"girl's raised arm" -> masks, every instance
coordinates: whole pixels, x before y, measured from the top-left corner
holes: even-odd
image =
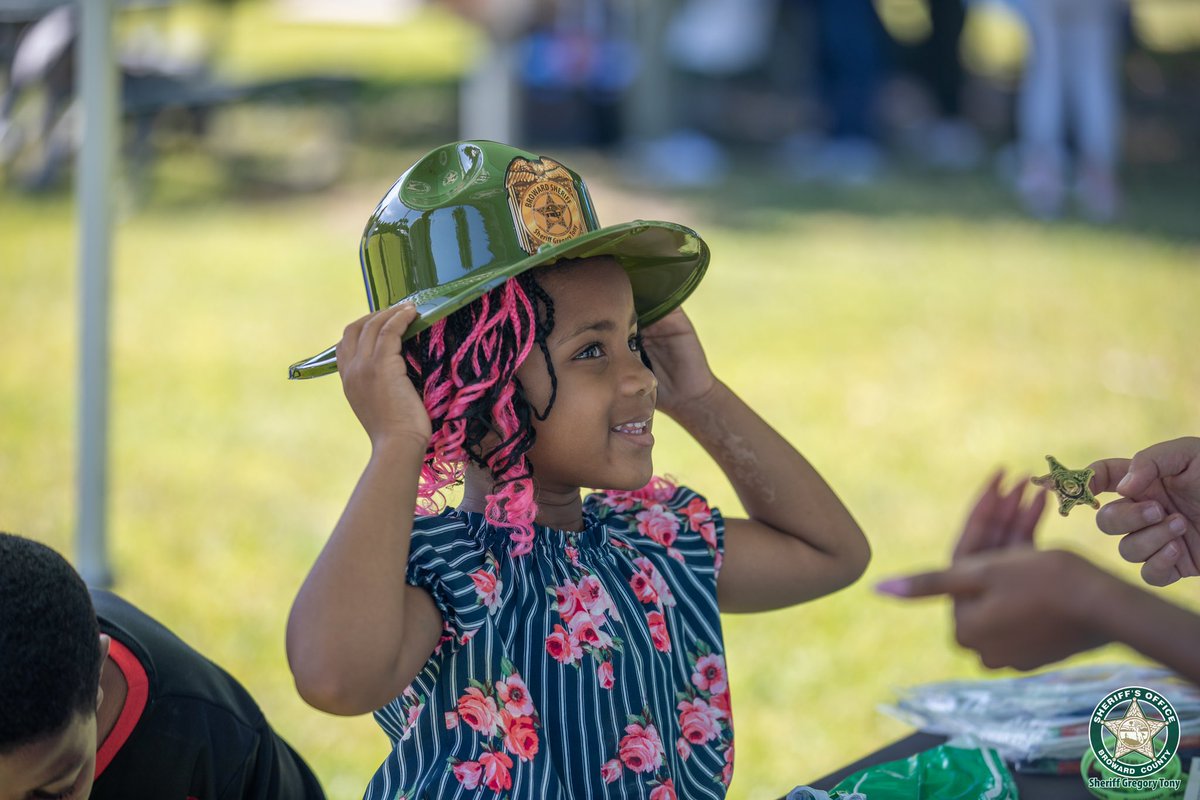
[[[680,309],[646,329],[644,341],[659,381],[658,407],[678,422],[711,455],[729,479],[750,519],[726,519],[725,553],[718,581],[719,605],[724,612],[745,612],[777,609],[825,595],[851,584],[863,573],[870,558],[869,546],[860,528],[826,482],[799,452],[711,373],[695,330]]]
[[[344,511],[293,603],[287,626],[287,656],[299,692],[308,703],[329,713],[348,715],[364,713],[380,708],[405,689],[433,652],[442,631],[442,617],[427,591],[407,585],[405,579],[420,468],[431,434],[429,417],[408,377],[401,351],[402,334],[418,315],[411,305],[401,305],[366,316],[347,327],[336,353],[346,396],[371,440],[372,455]]]

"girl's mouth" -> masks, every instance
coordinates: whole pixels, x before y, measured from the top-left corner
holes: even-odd
[[[611,431],[636,444],[644,446],[652,445],[654,441],[651,431],[651,419],[627,422],[613,427]]]

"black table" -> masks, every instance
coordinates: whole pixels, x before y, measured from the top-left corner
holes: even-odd
[[[946,737],[922,733],[915,733],[868,755],[863,758],[809,784],[814,788],[828,790],[849,775],[869,766],[905,758],[946,742]],[[1095,800],[1088,791],[1081,776],[1051,776],[1012,772],[1022,800]]]

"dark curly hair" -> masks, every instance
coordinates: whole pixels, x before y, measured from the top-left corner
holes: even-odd
[[[0,753],[10,752],[63,730],[76,714],[95,712],[100,670],[99,628],[88,589],[78,574],[62,556],[44,544],[0,531]]]
[[[538,282],[533,270],[510,279],[408,341],[403,348],[410,376],[431,418],[433,432],[422,469],[418,493],[418,513],[435,513],[444,503],[443,489],[462,483],[465,464],[469,461],[489,471],[495,483],[487,498],[485,517],[494,525],[512,530],[513,554],[520,555],[531,550],[537,506],[533,494],[533,470],[526,457],[535,440],[532,419],[546,420],[556,398],[557,380],[546,342],[554,326],[554,301]],[[536,346],[544,357],[551,381],[551,395],[544,410],[533,408],[515,374]],[[499,441],[485,451],[484,439],[491,434]]]

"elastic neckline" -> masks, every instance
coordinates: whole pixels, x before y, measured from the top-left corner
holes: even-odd
[[[579,531],[565,531],[534,523],[535,534],[533,544],[535,549],[540,548],[546,550],[560,551],[569,546],[579,550],[604,548],[607,544],[608,534],[606,525],[585,505],[583,512],[584,529]],[[511,538],[511,530],[496,527],[487,520],[483,513],[447,507],[438,516],[454,516],[464,521],[472,532],[490,543],[505,543]]]

